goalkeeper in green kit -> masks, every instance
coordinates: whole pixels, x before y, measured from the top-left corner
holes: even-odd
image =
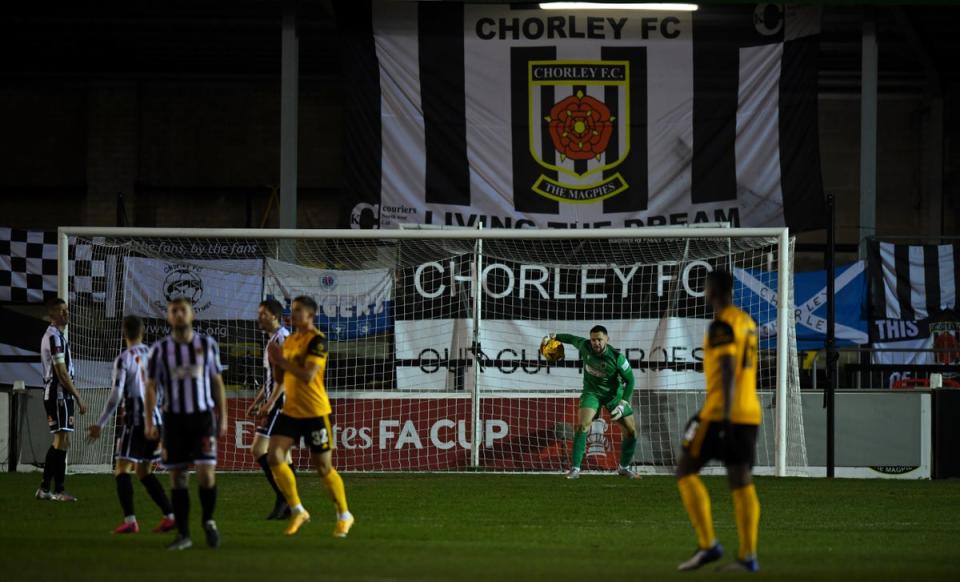
[[[585,452],[588,432],[601,407],[607,408],[611,418],[622,428],[623,438],[618,474],[633,479],[638,479],[639,475],[629,469],[637,444],[637,429],[630,400],[635,387],[635,378],[629,362],[622,353],[608,345],[608,334],[605,327],[596,324],[590,331],[590,339],[567,334],[553,334],[543,338],[540,351],[546,360],[555,361],[563,358],[563,342],[577,347],[583,366],[583,387],[575,432],[571,467],[566,476],[569,480],[579,478],[581,465]]]

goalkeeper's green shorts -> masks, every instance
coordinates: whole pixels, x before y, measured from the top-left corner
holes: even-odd
[[[599,411],[601,407],[605,407],[609,412],[619,404],[620,400],[615,397],[611,399],[601,400],[601,395],[587,391],[581,393],[580,402],[580,408],[588,408]],[[625,408],[623,417],[627,417],[633,414],[632,406],[628,403]]]

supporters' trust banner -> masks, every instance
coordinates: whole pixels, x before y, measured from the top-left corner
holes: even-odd
[[[200,260],[173,262],[150,258],[128,257],[125,261],[125,288],[124,315],[135,315],[147,318],[165,318],[168,301],[178,298],[185,298],[192,304],[197,320],[255,320],[259,303],[263,295],[263,261],[259,259],[213,260]]]
[[[351,226],[388,228],[407,224],[472,225],[481,220],[491,227],[630,227],[716,222],[747,226],[818,227],[822,222],[823,197],[818,152],[816,88],[819,10],[778,5],[703,7],[695,12],[591,10],[540,10],[536,6],[376,1],[340,3],[338,10],[343,27],[351,97],[347,117],[348,175],[351,191],[364,197],[353,207]]]
[[[336,341],[378,334],[391,330],[392,324],[393,272],[388,269],[354,270],[337,270],[306,267],[272,259],[266,259],[265,284],[265,296],[276,298],[289,307],[293,299],[300,295],[310,296],[318,303],[317,326],[327,334],[329,340]]]

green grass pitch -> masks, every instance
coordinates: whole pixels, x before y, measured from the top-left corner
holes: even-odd
[[[121,520],[112,477],[107,475],[76,475],[68,477],[68,489],[81,499],[76,505],[32,500],[39,474],[0,474],[0,579],[5,580],[246,580],[281,582],[289,580],[490,579],[621,579],[650,580],[715,577],[713,570],[680,575],[673,570],[696,546],[672,478],[650,476],[634,483],[611,476],[585,476],[574,483],[551,475],[344,475],[347,491],[357,522],[348,540],[332,539],[333,511],[316,476],[299,474],[302,496],[314,519],[295,538],[284,538],[281,523],[262,520],[272,501],[260,474],[220,475],[217,517],[223,536],[223,548],[213,552],[202,544],[197,497],[193,496],[192,524],[196,545],[192,550],[172,555],[161,548],[173,536],[150,534],[159,514],[139,484],[135,483],[137,511],[144,533],[113,537],[109,532]],[[803,580],[960,579],[960,482],[759,478],[757,484],[762,506],[760,556],[763,578]],[[707,478],[718,535],[731,555],[737,545],[730,498],[722,478]]]

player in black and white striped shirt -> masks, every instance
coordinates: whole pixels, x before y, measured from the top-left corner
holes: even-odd
[[[254,459],[261,467],[276,495],[273,509],[267,517],[268,521],[288,518],[290,510],[282,493],[275,483],[267,458],[267,450],[274,425],[283,407],[283,386],[275,380],[276,376],[268,358],[268,347],[272,344],[281,345],[290,332],[281,324],[282,306],[276,299],[271,298],[261,302],[258,308],[258,323],[261,329],[269,338],[263,355],[264,381],[246,412],[248,416],[261,416],[262,420],[256,429],[256,433],[251,450]],[[287,464],[292,463],[288,453]]]
[[[85,414],[86,406],[73,382],[74,368],[65,332],[68,320],[68,310],[65,300],[55,297],[47,302],[47,313],[51,323],[44,334],[41,344],[41,355],[44,389],[44,404],[50,432],[53,436],[53,442],[47,452],[41,485],[35,494],[36,500],[77,501],[75,497],[64,491],[67,451],[70,446],[70,435],[74,430],[74,408],[75,404],[81,414]],[[55,485],[54,492],[50,492],[51,479]]]
[[[163,463],[170,470],[172,483],[172,498],[178,535],[167,549],[180,550],[192,547],[188,521],[189,512],[188,467],[194,463],[199,483],[198,491],[202,510],[202,521],[208,545],[214,548],[219,547],[220,537],[213,515],[216,499],[215,471],[217,452],[217,438],[225,436],[227,431],[227,413],[219,348],[214,338],[194,332],[192,326],[194,313],[191,303],[184,298],[175,298],[167,304],[167,319],[173,332],[155,344],[149,353],[145,404],[149,411],[160,401],[163,414]],[[146,437],[158,438],[159,432],[151,416],[144,416]]]
[[[160,441],[146,438],[144,431],[145,414],[152,416],[155,425],[161,424],[159,407],[147,411],[144,400],[146,370],[149,348],[142,343],[144,324],[138,316],[126,316],[123,321],[123,333],[127,348],[114,360],[112,388],[101,415],[96,423],[88,428],[89,439],[93,441],[99,439],[103,428],[122,404],[123,421],[115,447],[116,464],[114,472],[119,502],[124,513],[124,522],[114,530],[115,534],[139,533],[139,527],[134,513],[133,488],[131,473],[135,472],[150,496],[160,509],[163,516],[161,522],[153,531],[159,533],[174,530],[175,524],[172,506],[162,486],[153,471],[153,465],[160,457]]]

